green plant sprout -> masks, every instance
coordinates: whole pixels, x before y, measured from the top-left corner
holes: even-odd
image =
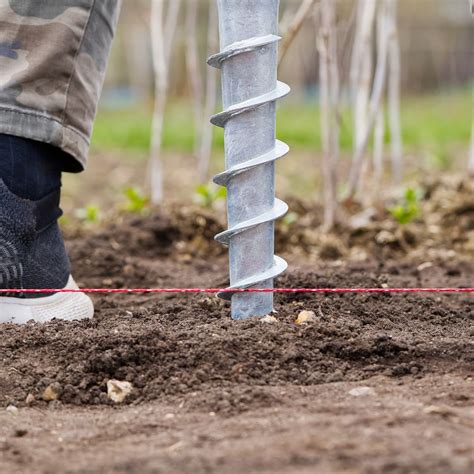
[[[197,187],[195,191],[198,203],[202,206],[210,209],[214,207],[217,202],[226,198],[226,188],[222,187],[217,187],[212,184],[202,184]]]
[[[100,208],[96,205],[89,205],[84,208],[77,209],[75,213],[76,217],[81,220],[89,224],[97,223],[100,219]]]
[[[135,187],[129,187],[124,190],[124,196],[126,197],[127,201],[124,207],[126,211],[134,213],[143,213],[149,203],[149,199],[145,196],[141,190]]]
[[[284,227],[288,228],[292,226],[295,222],[296,223],[299,217],[299,215],[295,212],[289,212],[282,218],[281,223],[282,223]]]
[[[420,215],[420,202],[422,198],[422,194],[419,190],[409,187],[405,191],[402,198],[401,203],[393,207],[388,209],[393,218],[401,225],[405,225],[411,222]]]

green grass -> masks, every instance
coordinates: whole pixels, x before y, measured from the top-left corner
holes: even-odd
[[[470,139],[473,106],[472,87],[462,89],[437,95],[430,95],[404,98],[402,102],[402,130],[405,150],[423,150],[431,152],[437,161],[449,160],[450,149],[454,146],[467,145]],[[145,152],[148,148],[150,136],[151,106],[136,106],[131,108],[110,110],[101,109],[98,115],[93,136],[92,145],[94,150],[112,150],[116,149]],[[319,150],[321,146],[319,110],[316,104],[312,103],[295,105],[288,101],[280,105],[278,113],[278,137],[289,144],[294,149]],[[163,149],[186,153],[193,151],[195,133],[191,104],[182,100],[170,102],[166,112],[163,140]],[[343,150],[350,151],[352,144],[350,110],[343,110],[342,115],[341,145]],[[214,146],[218,148],[223,146],[223,131],[217,128],[214,139]],[[388,130],[385,138],[389,140]]]

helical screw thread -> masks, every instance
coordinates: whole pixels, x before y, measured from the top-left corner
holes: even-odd
[[[281,38],[273,33],[231,42],[218,53],[208,58],[208,65],[222,69],[224,111],[210,118],[212,124],[224,128],[227,170],[214,177],[214,183],[228,188],[228,212],[229,228],[214,238],[230,248],[230,290],[218,294],[221,298],[232,301],[232,318],[243,319],[252,316],[263,316],[273,311],[273,294],[233,294],[231,289],[252,287],[263,288],[273,287],[273,279],[286,270],[287,262],[274,254],[274,222],[288,211],[288,205],[274,196],[274,162],[288,153],[290,147],[275,138],[275,102],[290,92],[289,86],[276,80],[277,43]],[[221,32],[228,23],[226,7],[231,7],[239,3],[229,0],[219,0]],[[278,0],[261,0],[259,4],[266,3],[278,13]],[[249,3],[244,1],[240,8],[252,9]]]

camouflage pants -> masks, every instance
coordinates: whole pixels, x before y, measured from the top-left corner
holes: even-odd
[[[0,0],[0,133],[14,135],[49,143],[59,147],[77,159],[82,168],[86,164],[92,126],[103,81],[109,52],[117,21],[121,0]]]

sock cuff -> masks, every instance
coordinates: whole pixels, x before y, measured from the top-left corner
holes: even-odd
[[[61,193],[60,188],[50,193],[43,198],[35,201],[23,198],[18,196],[8,188],[4,181],[0,177],[0,201],[3,201],[0,206],[6,208],[0,210],[0,218],[7,218],[10,224],[17,224],[13,227],[20,227],[25,230],[30,229],[28,233],[39,234],[55,223],[61,217],[63,213],[60,207],[60,201]]]
[[[31,200],[38,200],[61,187],[61,172],[64,161],[62,150],[47,144],[15,136],[0,134],[0,177],[11,191],[19,197]]]
[[[36,222],[35,229],[38,234],[57,221],[63,214],[63,213],[60,207],[60,198],[61,196],[60,189],[51,193],[38,201],[32,201],[34,209],[35,221]]]
[[[38,200],[30,200],[19,197],[9,189],[2,179],[0,179],[0,288],[8,289],[37,288],[61,288],[65,285],[70,274],[69,263],[59,227],[56,221],[61,214],[59,206],[59,189]],[[33,298],[34,296],[20,294],[19,298]]]

